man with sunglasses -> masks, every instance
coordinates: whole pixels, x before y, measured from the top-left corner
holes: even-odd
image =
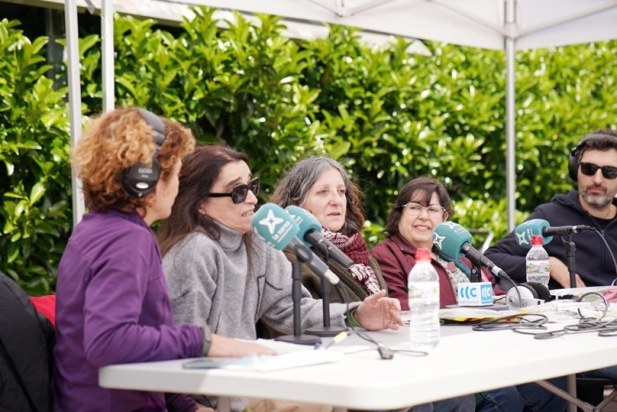
[[[572,149],[569,164],[569,175],[578,185],[578,190],[572,190],[568,193],[555,195],[551,202],[539,205],[527,219],[543,219],[549,222],[551,227],[558,226],[585,225],[597,228],[603,235],[613,254],[617,254],[617,202],[615,198],[617,191],[617,131],[610,129],[600,129],[586,136]],[[609,251],[600,236],[594,232],[582,232],[571,237],[576,246],[575,258],[576,262],[576,287],[611,285],[617,276],[615,265]],[[486,256],[507,272],[516,281],[525,282],[525,257],[528,250],[521,247],[516,243],[514,231],[487,250]],[[566,253],[560,237],[556,236],[551,243],[543,245],[550,257],[550,276],[549,288],[570,288],[569,272],[566,263]]]

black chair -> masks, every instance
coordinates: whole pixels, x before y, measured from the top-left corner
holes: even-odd
[[[617,381],[606,378],[588,378],[577,376],[576,380],[577,388],[577,397],[582,400],[596,407],[592,411],[600,412],[617,397]],[[608,388],[612,388],[612,392],[606,396],[604,396],[605,390]]]

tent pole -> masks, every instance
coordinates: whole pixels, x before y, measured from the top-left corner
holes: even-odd
[[[506,146],[507,150],[506,155],[506,185],[508,232],[514,230],[516,224],[515,217],[516,204],[515,193],[515,88],[515,63],[516,41],[513,33],[509,33],[505,39],[506,65]],[[506,10],[505,17],[507,30],[516,24],[516,16],[515,18],[516,5],[515,0],[506,0]]]
[[[70,121],[71,145],[74,148],[81,137],[82,131],[81,116],[81,94],[80,81],[78,19],[77,7],[76,0],[66,0],[65,5],[65,28],[67,48],[68,63],[67,82],[68,86]],[[72,169],[72,198],[73,220],[74,227],[78,224],[82,217],[85,210],[83,194],[81,190],[81,183],[76,176],[75,171]]]
[[[108,112],[112,111],[115,105],[114,84],[114,17],[113,0],[102,0],[101,17],[102,29],[102,66],[103,94],[103,111]]]
[[[507,209],[508,232],[514,230],[516,224],[515,219],[516,202],[515,195],[515,113],[515,39],[508,38],[506,41],[506,143],[507,149],[506,164]]]

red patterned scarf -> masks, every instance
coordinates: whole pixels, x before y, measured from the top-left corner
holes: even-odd
[[[379,283],[373,269],[368,265],[369,261],[369,256],[367,244],[359,233],[355,233],[349,236],[337,232],[333,232],[322,226],[322,233],[325,238],[331,242],[356,263],[349,268],[351,274],[370,295],[374,294],[380,290]]]

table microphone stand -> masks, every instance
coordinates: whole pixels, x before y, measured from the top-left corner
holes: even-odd
[[[481,274],[481,266],[477,265],[474,263],[472,263],[470,278],[470,282],[474,283],[475,282],[480,282],[482,281]]]
[[[322,275],[320,279],[321,283],[321,292],[323,308],[323,327],[316,327],[306,330],[307,335],[308,334],[326,337],[332,337],[337,335],[342,332],[347,331],[347,327],[331,326],[330,311],[330,303],[329,299],[330,295],[331,287],[329,280]],[[327,255],[323,258],[327,266],[328,264],[328,257]]]
[[[562,237],[563,244],[566,254],[566,263],[568,268],[570,281],[570,287],[575,289],[576,285],[576,280],[575,276],[576,272],[576,267],[575,256],[576,246],[572,239],[572,234],[568,235],[566,241],[566,236]]]
[[[301,334],[301,301],[302,297],[301,280],[301,263],[300,259],[296,259],[292,266],[292,289],[293,311],[293,319],[294,335],[285,335],[274,338],[275,340],[280,341],[297,344],[308,345],[313,345],[321,342],[321,337],[310,335]]]

